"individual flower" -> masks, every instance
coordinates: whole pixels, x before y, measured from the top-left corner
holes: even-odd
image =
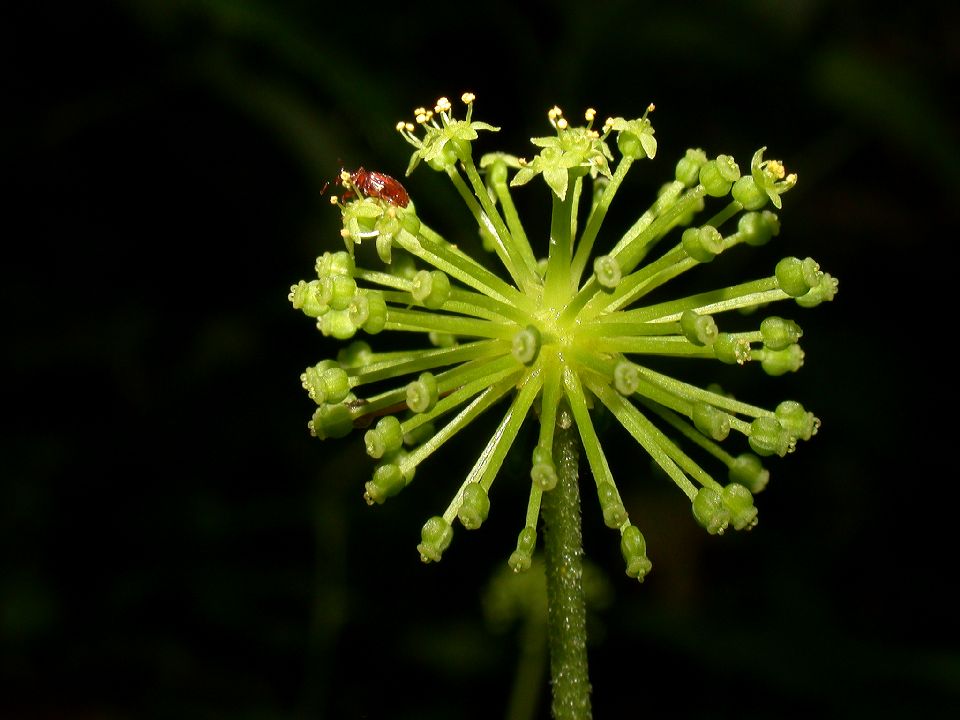
[[[315,320],[322,334],[350,341],[337,355],[305,370],[301,381],[317,406],[308,428],[322,440],[362,431],[366,451],[375,464],[364,493],[368,504],[379,504],[406,488],[433,454],[493,406],[504,406],[499,424],[445,510],[425,522],[419,549],[423,561],[438,561],[453,538],[455,523],[471,530],[481,526],[491,511],[491,490],[507,454],[525,422],[540,424],[530,463],[528,505],[510,565],[516,570],[528,569],[536,545],[541,499],[558,484],[552,446],[558,419],[569,415],[575,424],[595,483],[596,505],[607,525],[618,532],[628,575],[642,580],[651,567],[643,534],[631,521],[597,433],[593,412],[604,407],[688,498],[694,518],[711,533],[752,528],[758,520],[753,498],[769,481],[763,457],[783,456],[816,433],[820,420],[792,399],[769,409],[681,380],[682,361],[664,371],[663,358],[701,359],[741,366],[754,363],[772,377],[801,368],[800,326],[789,317],[735,314],[790,300],[805,309],[833,299],[838,283],[810,258],[785,257],[765,277],[670,300],[661,289],[675,278],[740,247],[764,245],[781,232],[776,209],[797,178],[758,150],[745,177],[732,157],[688,149],[650,207],[623,234],[603,234],[605,216],[634,161],[654,158],[658,147],[648,113],[637,119],[612,118],[594,131],[595,111],[587,110],[584,125],[572,127],[557,107],[547,114],[555,134],[532,140],[540,152],[529,162],[505,153],[487,153],[475,164],[473,148],[479,130],[496,131],[494,126],[472,120],[474,96],[466,93],[466,120],[455,119],[450,102],[442,97],[431,111],[418,107],[414,123],[400,122],[396,129],[415,148],[409,172],[421,162],[448,175],[505,273],[498,274],[444,238],[420,218],[413,200],[403,207],[350,185],[349,173],[342,178],[351,199],[335,199],[342,213],[345,250],[324,253],[317,261],[316,277],[291,288],[291,303]],[[530,242],[511,193],[540,174],[550,189],[552,208],[549,238]],[[422,348],[378,351],[358,336],[383,333],[419,333],[428,341]],[[376,256],[362,256],[356,247],[368,239],[376,244]],[[705,458],[724,471],[717,476],[700,465]]]

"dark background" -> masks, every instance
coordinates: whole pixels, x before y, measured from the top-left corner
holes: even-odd
[[[285,299],[290,284],[311,274],[315,255],[338,246],[338,215],[318,193],[340,167],[363,164],[401,177],[410,154],[392,128],[418,105],[471,90],[478,95],[476,117],[505,128],[477,147],[529,155],[527,137],[547,134],[545,111],[556,102],[574,119],[588,105],[607,115],[637,116],[654,100],[659,156],[639,166],[617,199],[623,223],[643,211],[688,145],[736,155],[743,168],[760,144],[800,174],[800,185],[785,198],[782,235],[767,247],[722,258],[737,279],[762,275],[783,255],[813,256],[842,283],[836,302],[810,311],[783,309],[804,326],[807,366],[787,378],[712,364],[707,373],[743,398],[769,405],[789,396],[805,403],[825,421],[820,434],[787,459],[771,461],[772,484],[758,499],[761,523],[752,533],[710,537],[692,521],[684,496],[650,473],[634,442],[611,428],[606,445],[631,512],[647,536],[655,571],[642,586],[623,576],[616,534],[604,529],[589,495],[585,505],[585,549],[605,580],[591,619],[591,670],[596,718],[623,712],[651,717],[953,717],[960,704],[960,663],[955,594],[956,461],[952,455],[956,312],[941,296],[952,285],[960,143],[945,101],[957,91],[958,14],[942,5],[820,1],[669,4],[597,2],[418,4],[144,0],[124,3],[34,3],[3,21],[3,257],[0,268],[3,315],[0,469],[0,716],[14,718],[503,718],[517,660],[520,631],[486,619],[484,597],[511,551],[522,522],[527,447],[511,458],[494,488],[491,521],[477,535],[461,531],[440,565],[421,566],[415,548],[423,520],[445,508],[495,418],[419,471],[415,484],[383,507],[367,508],[360,495],[371,468],[359,438],[319,443],[305,432],[312,405],[298,384],[301,370],[336,351]],[[423,167],[405,181],[423,217],[458,243],[474,242],[468,217],[447,185]],[[526,217],[548,219],[545,189],[525,192]]]

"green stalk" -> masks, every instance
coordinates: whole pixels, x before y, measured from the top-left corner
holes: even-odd
[[[548,630],[553,699],[552,712],[554,720],[587,720],[592,717],[586,646],[586,608],[582,581],[583,557],[578,476],[579,446],[576,427],[572,422],[567,428],[558,422],[554,439],[553,454],[558,480],[556,487],[542,496],[542,513],[545,529],[544,535],[548,606]]]

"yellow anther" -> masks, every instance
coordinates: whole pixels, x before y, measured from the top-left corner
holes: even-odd
[[[415,127],[412,123],[408,122],[404,125],[404,129],[408,132],[412,132],[413,131]]]
[[[341,182],[349,183],[351,179],[351,177],[350,173],[345,170],[341,170],[340,176]]]
[[[548,111],[548,117],[551,121],[559,117],[563,114],[561,109],[556,105]]]
[[[417,114],[415,119],[418,124],[424,124],[429,120],[433,113],[429,113],[425,112]]]
[[[566,119],[561,117],[557,120],[557,121],[556,125],[558,129],[565,129],[568,127],[568,123]]]
[[[340,232],[341,236],[345,238],[349,237],[350,233],[346,228],[342,228]]]
[[[330,204],[334,205],[338,204],[339,198],[335,195],[331,195],[329,200]]]
[[[786,173],[784,166],[779,160],[771,160],[766,163],[766,168],[776,179],[783,179]]]
[[[466,92],[460,97],[463,103],[468,105],[474,102],[475,98],[474,94],[470,92]]]
[[[587,122],[592,122],[595,118],[596,114],[596,110],[593,108],[589,108],[585,111],[584,116]]]
[[[785,177],[785,182],[792,186],[796,183],[798,179],[798,175],[795,173],[791,173]]]
[[[405,128],[407,124],[403,121],[399,121],[396,125],[395,128],[398,132],[402,132]]]
[[[648,106],[647,108],[647,112],[653,112],[655,109],[655,104],[651,102]]]
[[[434,110],[435,109],[436,112],[441,113],[449,111],[451,108],[451,104],[446,97],[442,97],[437,100]]]
[[[422,107],[417,107],[414,111],[414,115],[416,116],[424,114],[427,112],[426,108]]]

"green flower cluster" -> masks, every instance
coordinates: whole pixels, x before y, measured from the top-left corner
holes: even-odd
[[[538,440],[532,451],[528,506],[510,564],[517,571],[529,568],[536,543],[541,500],[558,482],[551,450],[558,418],[569,408],[595,481],[597,502],[605,523],[619,532],[628,575],[642,580],[651,567],[641,530],[631,522],[596,431],[592,411],[605,407],[688,498],[695,518],[711,533],[752,527],[758,518],[753,498],[769,481],[762,457],[783,456],[816,433],[820,421],[794,400],[768,410],[692,384],[650,367],[657,358],[700,358],[740,365],[755,361],[770,376],[798,370],[803,362],[800,327],[792,320],[770,314],[753,330],[738,330],[724,316],[791,299],[805,309],[833,299],[838,282],[809,258],[784,257],[766,277],[673,300],[643,301],[671,280],[738,246],[760,246],[779,234],[781,196],[797,182],[777,160],[764,160],[765,147],[755,153],[747,176],[732,157],[688,150],[652,205],[626,231],[604,240],[605,254],[593,255],[609,208],[633,162],[656,156],[657,144],[648,111],[639,119],[612,118],[594,130],[595,110],[586,111],[584,126],[571,127],[558,107],[547,114],[555,133],[531,140],[539,152],[529,161],[498,152],[473,160],[473,144],[481,132],[499,129],[472,119],[474,95],[466,93],[466,119],[457,120],[446,97],[396,127],[414,149],[407,173],[421,163],[448,175],[472,215],[487,248],[498,257],[504,273],[495,273],[422,222],[412,201],[400,207],[389,193],[341,177],[350,199],[332,198],[342,212],[345,250],[325,253],[317,260],[316,277],[291,288],[290,302],[315,321],[322,334],[343,340],[384,331],[423,333],[430,341],[423,349],[376,352],[360,338],[302,374],[302,383],[317,407],[308,428],[318,438],[339,438],[361,428],[367,453],[376,463],[364,492],[368,504],[380,504],[410,484],[419,466],[480,415],[501,402],[506,404],[500,423],[444,512],[425,522],[419,549],[423,561],[437,561],[451,542],[455,521],[467,529],[478,529],[490,513],[490,490],[523,423],[538,419]],[[512,189],[531,181],[541,174],[553,198],[547,243],[531,244],[512,199]],[[681,438],[726,469],[720,482],[678,445]],[[359,267],[356,245],[373,241],[382,267]],[[742,445],[734,455],[720,444]],[[707,212],[708,200],[721,206]]]

